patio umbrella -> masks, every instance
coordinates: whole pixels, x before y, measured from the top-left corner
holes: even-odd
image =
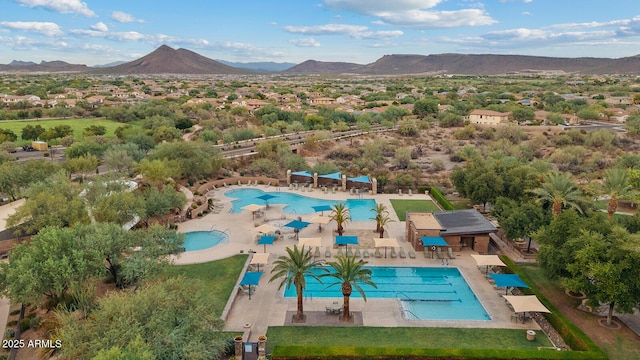
[[[312,206],[315,212],[321,212],[321,215],[323,215],[323,211],[328,211],[332,210],[332,207],[329,205],[318,205],[316,206]]]
[[[336,236],[335,239],[335,243],[338,245],[346,245],[346,250],[348,253],[348,245],[351,244],[357,245],[359,243],[358,241],[358,237],[356,236]]]
[[[489,276],[494,279],[495,283],[496,283],[496,287],[506,287],[505,294],[506,295],[509,287],[513,287],[530,288],[517,274],[490,274]]]
[[[263,244],[264,248],[264,253],[266,253],[266,244],[273,245],[276,236],[270,235],[262,235],[259,239],[257,244]]]
[[[496,255],[481,255],[474,254],[470,255],[475,259],[477,266],[486,266],[486,273],[488,276],[488,267],[491,266],[506,266],[502,260]]]
[[[260,269],[259,267],[261,263],[262,264],[266,265],[268,262],[268,258],[270,254],[271,253],[253,253],[253,255],[250,264],[255,265],[257,265],[258,271],[259,273]]]
[[[257,198],[265,201],[265,205],[268,209],[269,208],[269,204],[268,202],[269,200],[277,197],[277,196],[269,194],[265,194],[263,195],[257,197]]]
[[[298,231],[308,226],[311,223],[304,221],[298,220],[294,220],[290,222],[284,225],[284,226],[293,228],[296,234],[296,239],[298,239]]]
[[[374,238],[375,246],[376,248],[383,247],[385,248],[385,259],[387,256],[387,247],[399,247],[398,243],[396,238]]]
[[[502,295],[511,305],[516,313],[523,312],[526,317],[526,312],[542,312],[551,313],[538,299],[535,295],[518,296],[508,295]],[[525,319],[523,315],[523,324]]]
[[[433,259],[436,247],[437,246],[449,246],[449,244],[445,241],[443,237],[437,236],[433,236],[429,237],[425,236],[423,236],[419,238],[421,240],[424,247],[429,248],[430,248],[432,252],[431,254]]]
[[[245,210],[251,211],[253,215],[254,220],[255,218],[255,212],[265,207],[262,205],[254,204],[250,204],[243,207],[244,211]]]
[[[322,224],[327,224],[332,220],[331,217],[325,216],[315,216],[309,220],[312,223],[318,223],[319,225],[318,232],[322,231]]]
[[[241,280],[239,285],[241,286],[245,285],[249,287],[249,299],[251,299],[251,286],[257,286],[259,282],[260,278],[263,273],[264,272],[246,272]]]
[[[263,234],[270,233],[277,231],[280,228],[266,223],[258,226],[254,229],[256,230],[260,233],[265,233]]]

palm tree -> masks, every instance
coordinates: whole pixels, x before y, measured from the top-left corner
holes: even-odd
[[[610,198],[607,208],[609,222],[611,222],[618,207],[618,199],[627,197],[631,191],[632,187],[629,182],[628,173],[627,169],[615,167],[616,168],[611,168],[604,171],[604,178],[601,187],[602,194],[607,194]]]
[[[317,280],[321,283],[320,276],[316,270],[327,271],[324,267],[322,267],[320,262],[315,260],[311,252],[311,248],[305,250],[305,247],[299,248],[295,244],[293,249],[286,247],[287,255],[280,256],[274,263],[274,266],[271,271],[272,276],[269,281],[270,282],[281,277],[282,280],[279,285],[280,290],[285,284],[288,288],[294,284],[297,295],[297,311],[294,317],[294,321],[304,321],[303,306],[303,292],[306,286],[306,281],[305,276],[309,276]]]
[[[339,236],[343,236],[344,229],[343,225],[347,223],[350,219],[349,210],[344,203],[338,203],[333,206],[331,217],[332,220],[336,221],[337,225],[337,231]]]
[[[366,284],[371,286],[377,288],[376,284],[371,279],[372,274],[371,270],[363,267],[368,263],[360,259],[356,261],[355,256],[338,256],[335,262],[329,262],[328,265],[334,270],[326,274],[322,274],[321,277],[332,277],[337,281],[327,286],[327,288],[340,284],[343,296],[343,311],[341,320],[346,322],[351,321],[351,314],[349,308],[349,300],[354,287],[366,302],[366,295],[360,284]]]
[[[379,221],[379,227],[378,231],[380,235],[380,239],[384,237],[385,228],[384,228],[388,223],[393,222],[395,221],[388,216],[383,216]]]
[[[529,190],[539,197],[539,201],[552,204],[552,215],[555,217],[559,215],[563,208],[575,208],[578,212],[583,213],[582,206],[583,195],[573,180],[571,179],[569,174],[555,171],[545,174],[543,181],[539,188]]]
[[[375,217],[371,219],[376,221],[376,232],[380,232],[381,220],[384,217],[388,215],[388,213],[387,209],[385,205],[381,203],[379,203],[374,207],[369,210],[372,211],[376,213]]]

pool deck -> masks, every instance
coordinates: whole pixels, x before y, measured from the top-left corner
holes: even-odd
[[[484,269],[479,269],[471,255],[477,253],[466,248],[461,252],[455,253],[457,258],[448,260],[448,266],[457,267],[492,319],[481,321],[423,320],[407,320],[403,314],[399,301],[395,299],[369,299],[365,302],[357,298],[350,299],[351,312],[361,312],[364,326],[393,327],[445,327],[525,329],[540,330],[538,324],[530,320],[524,323],[512,319],[513,312],[502,297],[505,292],[505,288],[495,289],[485,276]],[[289,238],[290,232],[272,245],[266,245],[266,251],[270,253],[269,264],[260,266],[264,273],[250,300],[247,294],[237,294],[226,320],[226,330],[245,333],[247,341],[257,341],[257,337],[266,333],[268,326],[284,326],[287,312],[296,311],[296,298],[284,298],[278,288],[279,280],[269,283],[271,265],[278,256],[286,254],[285,248],[298,242]],[[213,194],[215,200],[224,204],[222,211],[179,224],[178,230],[182,232],[215,230],[224,231],[229,235],[229,241],[209,249],[187,252],[174,259],[174,264],[189,264],[221,259],[251,250],[258,252],[264,252],[264,245],[256,245],[256,235],[255,226],[264,222],[264,218],[260,217],[253,220],[251,212],[230,213],[231,199],[225,197],[224,192],[231,189],[246,188],[251,186],[233,186],[216,190]],[[427,195],[378,194],[361,196],[365,198],[373,198],[379,203],[385,204],[390,211],[389,216],[396,221],[390,223],[385,237],[395,237],[407,253],[411,247],[404,241],[405,223],[398,221],[389,199],[401,199],[430,200]],[[372,257],[365,259],[372,266],[442,267],[442,260],[425,258],[422,252],[416,253],[416,258],[375,258],[371,250]],[[332,245],[332,233],[335,223],[331,221],[320,233],[315,223],[300,231],[299,237],[320,237],[322,242],[320,259],[324,259],[325,248]],[[341,200],[359,197],[344,192],[328,193],[315,189],[311,192],[304,192],[282,188],[260,186],[253,187],[268,192],[276,191],[293,192],[302,195],[324,199]],[[282,213],[282,205],[272,205],[265,212],[265,218],[282,222],[295,219],[299,216],[306,222],[318,213],[299,215]],[[304,298],[304,310],[325,313],[325,308],[336,299],[322,298]],[[344,229],[370,230],[371,238],[378,237],[375,231],[375,222],[349,222]],[[335,324],[335,315],[326,314],[326,325]],[[321,319],[314,318],[314,323],[322,323]],[[332,249],[333,257],[326,260],[331,260],[336,253],[337,249]]]

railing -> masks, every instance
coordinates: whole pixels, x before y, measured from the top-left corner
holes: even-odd
[[[410,314],[418,320],[420,320],[420,318],[415,314],[411,311],[407,309],[403,309],[403,312],[406,312]]]

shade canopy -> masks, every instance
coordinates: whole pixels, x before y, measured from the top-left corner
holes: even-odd
[[[264,202],[268,202],[270,199],[277,198],[277,196],[269,194],[265,194],[257,197],[256,198],[266,201]]]
[[[270,254],[271,253],[253,253],[253,255],[250,264],[267,264],[268,262],[268,258]]]
[[[272,245],[273,244],[275,239],[276,239],[276,236],[270,235],[262,235],[259,239],[257,243],[258,244],[268,245]]]
[[[270,233],[280,229],[278,227],[268,224],[265,223],[258,226],[254,229],[260,233]]]
[[[475,260],[478,266],[506,266],[502,260],[496,255],[483,255],[471,254],[471,255]]]
[[[495,283],[496,283],[496,287],[512,287],[531,288],[516,274],[490,274],[489,276],[494,279]]]
[[[320,178],[323,178],[335,180],[341,180],[341,172],[336,172],[336,173],[321,175],[317,176]]]
[[[314,175],[307,171],[298,171],[296,172],[292,172],[291,175],[301,176],[308,177],[314,177],[312,176]]]
[[[311,224],[312,223],[327,224],[333,219],[331,217],[325,216],[314,216],[314,217],[310,219]]]
[[[551,311],[546,308],[538,299],[535,295],[518,296],[510,295],[503,295],[504,298],[510,303],[513,308],[515,312],[543,312],[550,313]]]
[[[374,238],[375,246],[376,248],[383,247],[399,247],[399,245],[396,238]]]
[[[349,178],[347,180],[355,182],[371,184],[371,181],[368,175],[364,175],[359,177]]]
[[[254,212],[260,210],[264,208],[264,205],[252,204],[250,204],[245,206],[244,205],[243,209],[246,210]]]
[[[332,206],[328,205],[317,205],[312,207],[315,212],[323,211],[327,211],[332,210]]]
[[[258,285],[260,278],[263,273],[264,272],[246,272],[241,281],[239,285]]]
[[[289,227],[300,230],[308,226],[311,223],[304,221],[298,220],[294,220],[290,222],[284,225],[284,226]]]
[[[427,247],[436,246],[449,246],[449,244],[445,241],[443,237],[438,237],[440,236],[434,237],[430,237],[429,237],[424,236],[419,238],[422,242],[423,246]]]
[[[303,246],[309,248],[316,247],[320,247],[321,245],[321,238],[299,238],[298,243],[298,245],[301,249]]]
[[[338,245],[347,245],[352,244],[357,245],[358,243],[358,237],[356,236],[336,236],[335,239],[335,243]]]

